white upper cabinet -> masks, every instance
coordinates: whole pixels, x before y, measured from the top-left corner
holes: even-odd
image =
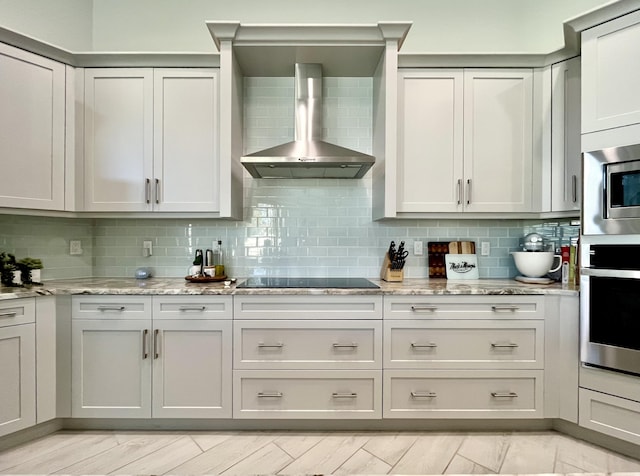
[[[0,207],[25,208],[48,210],[64,210],[65,122],[65,65],[0,43],[0,157],[2,173],[0,173]]]
[[[529,69],[491,70],[461,70],[429,70],[401,72],[399,80],[399,116],[397,212],[532,212],[533,136],[533,72]]]
[[[582,32],[582,133],[588,133],[640,123],[640,64],[637,60],[640,53],[640,10],[612,20]]]
[[[133,212],[166,211],[175,212],[215,212],[219,210],[218,111],[218,94],[217,71],[208,70],[86,69],[85,74],[85,211]]]
[[[551,71],[552,75],[552,131],[551,144],[552,148],[551,195],[551,212],[580,210],[581,200],[581,156],[580,133],[580,57],[552,65]]]

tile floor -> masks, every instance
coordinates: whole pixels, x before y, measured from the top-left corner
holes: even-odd
[[[54,474],[77,475],[85,474],[188,475],[212,474],[231,475],[266,474],[290,475],[295,474],[419,474],[610,473],[633,472],[640,475],[640,460],[635,460],[555,432],[502,432],[498,433],[426,432],[303,432],[285,431],[267,432],[253,431],[231,432],[179,432],[61,431],[0,453],[0,474]]]

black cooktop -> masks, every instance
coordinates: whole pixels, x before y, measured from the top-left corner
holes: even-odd
[[[237,288],[361,288],[379,288],[379,286],[364,278],[300,278],[278,277],[252,277],[237,285]]]

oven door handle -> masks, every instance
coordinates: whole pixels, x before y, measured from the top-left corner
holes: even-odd
[[[633,279],[640,279],[640,270],[625,270],[582,268],[580,274],[584,276],[599,277],[624,278]]]

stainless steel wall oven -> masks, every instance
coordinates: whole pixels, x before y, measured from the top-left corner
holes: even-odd
[[[588,365],[640,375],[640,244],[591,244],[584,255],[585,259],[581,273],[581,292],[580,296],[581,320],[581,361]]]

